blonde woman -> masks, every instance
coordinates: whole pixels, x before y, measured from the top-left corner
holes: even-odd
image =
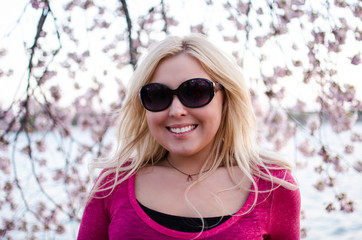
[[[242,239],[299,239],[300,194],[297,185],[290,173],[291,167],[287,162],[259,149],[255,140],[256,123],[248,90],[237,65],[202,36],[192,35],[184,37],[170,37],[155,45],[137,68],[132,78],[124,105],[120,111],[119,142],[115,156],[107,161],[95,163],[92,167],[103,169],[93,188],[84,212],[77,239]]]

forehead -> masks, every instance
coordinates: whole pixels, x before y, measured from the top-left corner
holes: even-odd
[[[156,82],[165,84],[171,86],[177,87],[181,83],[186,80],[193,78],[205,78],[211,80],[211,79],[197,59],[187,54],[180,54],[175,56],[169,57],[162,60],[157,67],[151,79],[151,82]]]

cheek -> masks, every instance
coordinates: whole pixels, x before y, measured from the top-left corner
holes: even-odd
[[[223,98],[221,94],[217,95],[216,95],[212,102],[208,105],[204,112],[200,113],[200,118],[202,118],[208,125],[212,130],[210,133],[212,132],[213,133],[217,131],[221,123],[222,116],[223,112]]]
[[[155,120],[154,115],[153,117],[151,112],[151,115],[147,110],[146,115],[146,119],[148,127],[151,129],[154,124]]]
[[[164,118],[162,112],[154,113],[156,112],[151,112],[147,111],[146,114],[146,118],[147,124],[150,130],[152,135],[153,135],[156,130],[160,125],[163,121]]]

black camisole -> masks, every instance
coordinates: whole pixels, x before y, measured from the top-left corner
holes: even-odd
[[[200,218],[193,218],[177,216],[167,214],[163,213],[150,209],[138,202],[138,203],[145,213],[153,220],[159,224],[167,228],[179,231],[186,232],[199,232],[202,230],[208,230],[218,226],[228,220],[232,216],[230,215],[218,217],[213,217],[203,218],[204,222],[204,229],[202,229],[202,222]]]

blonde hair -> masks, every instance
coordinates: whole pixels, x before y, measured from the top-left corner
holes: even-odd
[[[100,184],[107,176],[116,175],[106,183],[109,187],[105,189],[112,189],[134,174],[141,168],[147,165],[153,165],[165,158],[167,152],[153,137],[148,128],[145,115],[146,111],[141,104],[138,96],[140,88],[151,81],[152,76],[160,62],[166,58],[180,54],[187,54],[198,60],[212,80],[223,85],[224,101],[221,124],[216,134],[212,152],[200,172],[205,172],[206,167],[212,166],[203,176],[214,172],[218,167],[223,166],[227,168],[234,182],[236,187],[241,187],[241,180],[233,177],[231,167],[237,166],[252,183],[257,192],[257,187],[253,176],[257,176],[284,186],[290,189],[297,188],[293,184],[272,176],[268,170],[273,169],[284,169],[291,170],[291,166],[287,161],[259,149],[256,140],[256,118],[253,111],[249,91],[245,84],[243,77],[236,63],[202,36],[198,35],[192,35],[184,37],[169,37],[155,45],[137,67],[131,79],[124,104],[119,113],[118,143],[115,155],[106,161],[93,163],[90,169],[99,168],[104,168],[102,173],[91,193],[105,190]]]

